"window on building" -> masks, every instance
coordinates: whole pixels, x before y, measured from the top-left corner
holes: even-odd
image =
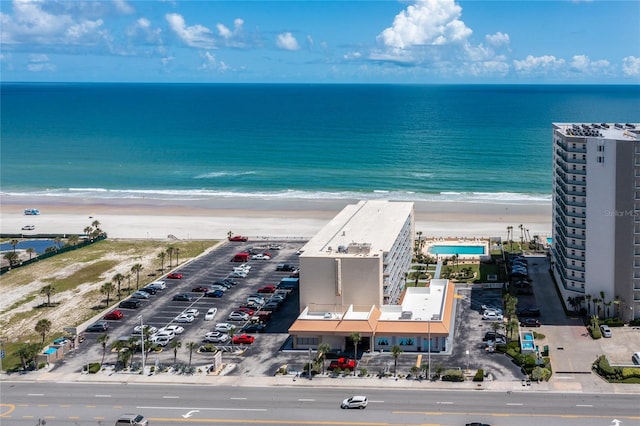
[[[380,346],[389,346],[389,339],[386,337],[380,337],[378,338],[377,339],[377,345]]]
[[[297,337],[296,340],[297,344],[303,346],[317,346],[319,343],[319,339],[316,337]]]

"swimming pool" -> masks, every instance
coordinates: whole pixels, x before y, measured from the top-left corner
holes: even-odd
[[[50,348],[49,348],[44,351],[44,354],[49,355],[55,353],[57,350],[57,348],[52,348],[54,347]]]
[[[547,242],[547,244],[551,245],[553,240],[551,237],[547,237],[549,238],[546,238]]]
[[[428,250],[429,253],[437,255],[484,255],[486,252],[485,246],[481,245],[432,245]]]

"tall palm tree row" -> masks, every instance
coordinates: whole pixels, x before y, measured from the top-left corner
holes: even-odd
[[[143,268],[143,265],[139,263],[135,263],[131,268],[131,272],[135,273],[136,275],[136,290],[140,289],[139,288],[139,278],[140,272]]]
[[[42,343],[44,343],[46,334],[51,330],[52,324],[50,320],[46,319],[40,319],[37,323],[35,327],[35,331],[41,335],[42,339]]]

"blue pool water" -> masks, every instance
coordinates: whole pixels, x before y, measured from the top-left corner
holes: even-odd
[[[533,342],[532,342],[526,341],[528,342],[523,342],[522,347],[522,349],[527,349],[532,350],[534,349],[533,344]]]
[[[548,244],[550,245],[552,244],[552,240],[554,240],[550,237],[549,237],[546,239]]]
[[[49,348],[44,351],[44,354],[49,355],[55,353],[57,350],[57,348]]]
[[[429,253],[439,255],[452,255],[456,254],[461,255],[485,255],[485,246],[469,245],[434,245],[429,248]]]
[[[529,341],[533,341],[533,336],[530,334],[524,334],[523,337],[524,340]]]
[[[47,248],[56,245],[55,241],[50,239],[36,239],[34,240],[20,241],[16,246],[16,250],[23,250],[32,247],[38,255],[44,253]],[[13,246],[9,243],[2,243],[0,246],[0,251],[13,251]]]

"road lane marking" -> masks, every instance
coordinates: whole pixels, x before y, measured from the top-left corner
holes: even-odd
[[[577,404],[576,407],[593,407],[593,405],[589,404]]]
[[[44,394],[40,393],[36,394],[27,394],[27,396],[44,396]]]
[[[15,410],[16,406],[13,404],[0,404],[0,417],[4,417],[9,415]]]
[[[247,400],[247,398],[245,397],[230,397],[230,400]]]
[[[508,403],[505,405],[510,406],[521,406],[525,404],[521,403]]]
[[[298,401],[305,402],[313,402],[316,400],[314,399],[309,399],[299,398]]]
[[[163,396],[163,399],[178,399],[181,397],[177,396]]]
[[[137,406],[136,409],[172,410],[182,410],[180,411],[189,410],[196,410],[206,411],[204,410],[213,411],[240,411],[261,412],[265,412],[269,409],[245,408],[227,408],[205,407],[204,408],[198,407],[181,407],[147,406]]]
[[[102,394],[98,394],[94,396],[97,398],[110,398],[111,396],[112,395]]]
[[[452,403],[454,402],[444,401],[438,401],[437,404],[450,405],[454,404]]]

